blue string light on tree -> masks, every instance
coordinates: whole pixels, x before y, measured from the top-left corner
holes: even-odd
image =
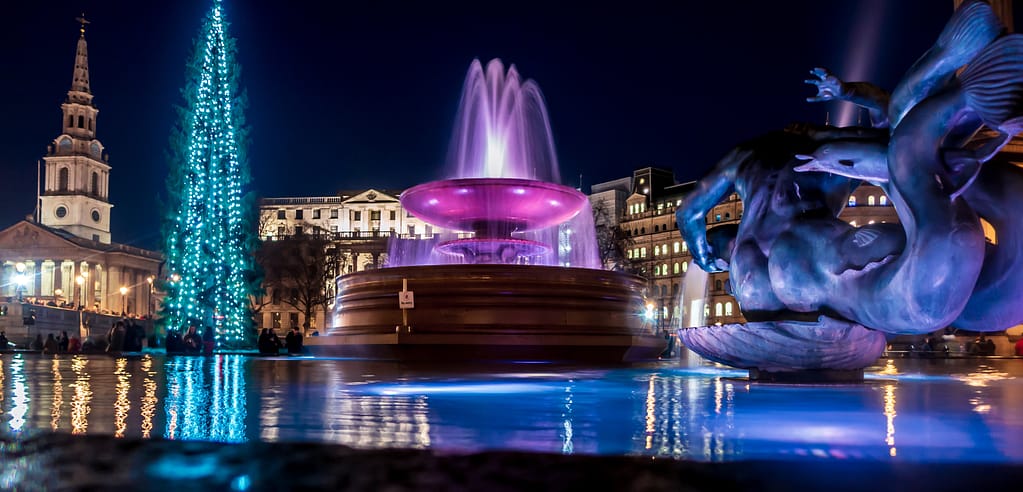
[[[188,65],[184,90],[185,107],[180,109],[180,122],[172,139],[172,163],[168,186],[168,215],[164,228],[164,240],[168,274],[164,318],[169,329],[184,329],[191,323],[214,326],[218,347],[235,347],[251,345],[252,337],[249,296],[255,290],[253,256],[255,241],[252,218],[246,211],[255,210],[242,204],[252,199],[242,191],[250,179],[245,161],[244,98],[238,80],[240,69],[235,60],[235,40],[228,35],[221,0],[214,0],[212,9],[206,17],[191,60]]]

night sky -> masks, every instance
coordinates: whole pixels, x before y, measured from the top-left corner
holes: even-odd
[[[243,84],[250,98],[247,119],[252,134],[249,156],[255,194],[262,197],[331,195],[340,189],[403,188],[440,177],[466,70],[472,59],[501,58],[538,83],[545,94],[565,184],[585,186],[629,175],[637,167],[652,165],[673,169],[680,181],[696,179],[737,142],[795,121],[823,122],[829,110],[834,122],[839,106],[803,102],[816,91],[802,83],[812,66],[826,66],[848,80],[871,80],[890,90],[909,65],[930,46],[951,13],[953,0],[720,2],[613,2],[599,9],[594,3],[530,2],[289,2],[262,0],[225,0],[231,33],[238,41]],[[184,65],[210,0],[181,0],[170,2],[50,0],[7,4],[1,38],[6,57],[0,91],[4,95],[0,160],[5,184],[0,199],[0,228],[33,213],[37,162],[61,129],[60,105],[70,87],[78,27],[75,18],[82,10],[92,23],[87,29],[91,84],[99,114],[96,132],[110,154],[114,241],[154,248],[159,247],[159,195],[164,195],[168,138],[184,79]]]

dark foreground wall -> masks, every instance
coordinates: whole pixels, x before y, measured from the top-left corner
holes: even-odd
[[[413,450],[358,451],[347,447],[318,444],[226,444],[51,434],[23,440],[0,439],[0,487],[6,490],[234,490],[350,490],[361,491],[452,490],[483,491],[542,490],[619,491],[770,491],[923,490],[928,492],[962,490],[1015,490],[1023,480],[1023,467],[976,464],[900,464],[830,460],[806,461],[764,461],[712,464],[634,457],[604,457],[503,452],[455,455]]]

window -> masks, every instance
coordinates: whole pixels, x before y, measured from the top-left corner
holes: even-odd
[[[640,234],[645,234],[645,227],[641,227],[640,230]]]
[[[62,206],[58,206],[55,212],[55,213],[58,218],[63,218],[67,215],[68,211],[66,207]]]
[[[634,205],[630,204],[628,207],[628,214],[630,214],[630,215],[634,213]]]
[[[58,191],[68,191],[69,187],[69,169],[65,167],[61,167],[59,171],[58,178]]]
[[[277,219],[283,220],[286,219],[286,214],[285,210],[281,209],[280,208],[277,212]]]
[[[290,302],[295,305],[298,301],[298,289],[294,288],[290,290]]]
[[[715,290],[720,291],[723,289],[723,284],[721,280],[716,280],[715,283]]]
[[[680,252],[680,247],[681,245],[679,241],[675,241],[673,247],[673,252],[677,254],[678,253]]]
[[[673,273],[675,274],[679,274],[681,270],[680,269],[680,264],[679,262],[675,262],[673,268]]]
[[[315,219],[320,219],[321,217],[321,210],[319,209],[313,209],[312,214],[312,218]]]
[[[654,270],[654,275],[657,276],[661,274],[660,267],[661,266],[655,265]]]
[[[291,312],[290,314],[289,312],[289,327],[295,327],[299,326],[298,322],[299,318],[299,313],[295,312]]]
[[[627,251],[627,257],[628,259],[632,259],[633,257],[633,252],[631,249]]]
[[[688,252],[688,247],[686,242],[684,240],[681,245],[682,252],[684,253]]]
[[[668,244],[666,243],[664,244],[663,244],[661,249],[662,249],[663,254],[667,255],[668,253]]]
[[[848,206],[853,207],[857,206],[856,205],[856,197],[852,195],[851,195],[848,200]]]
[[[715,217],[715,222],[719,222],[723,219],[722,218],[720,214],[716,214]]]
[[[93,130],[93,122],[92,118],[89,118],[88,123],[88,128],[90,131]]]
[[[886,206],[888,205],[888,201],[887,196],[883,195],[882,194],[879,198],[879,205],[882,206]]]
[[[381,212],[378,210],[373,210],[375,211],[370,211],[370,220],[377,221],[381,220]]]
[[[424,236],[429,237],[433,237],[432,226],[428,224],[424,226]]]
[[[645,247],[641,247],[640,249],[640,253],[642,258],[646,258],[647,254],[646,248]]]
[[[724,215],[725,220],[729,220],[731,218],[730,213],[726,212]]]
[[[654,256],[659,256],[660,254],[660,247],[657,245],[655,245],[654,250]]]
[[[719,317],[723,316],[723,307],[722,303],[719,302],[715,304],[715,317]]]
[[[337,219],[339,216],[339,210],[337,209],[331,209],[330,212],[330,218],[333,219]]]
[[[69,128],[74,126],[74,117],[73,115],[69,115],[67,125]]]
[[[279,305],[281,302],[280,290],[278,289],[272,289],[271,292],[271,303],[275,305]]]
[[[688,268],[688,263],[684,262],[681,264],[682,272],[685,273],[686,273]]]
[[[78,128],[85,128],[84,117],[84,116],[79,115],[78,118]]]
[[[393,210],[389,212],[389,218],[392,222],[393,221],[397,220],[397,212]]]
[[[281,328],[281,313],[279,312],[271,312],[272,326],[274,328]]]
[[[295,226],[295,235],[302,235],[303,233],[303,227],[301,226]]]
[[[352,211],[352,220],[357,221],[361,221],[361,211]]]
[[[663,275],[667,276],[669,273],[668,266],[665,262],[661,267],[662,275]]]
[[[283,226],[278,226],[277,231],[277,236],[280,237],[285,235],[285,227]]]
[[[875,204],[875,198],[873,195],[869,195],[871,196],[868,196],[868,205],[870,206],[874,206]]]
[[[93,172],[91,176],[91,193],[96,196],[100,195],[99,194],[99,186],[98,181],[99,177],[97,172]]]
[[[295,219],[302,219],[304,218],[304,214],[302,209],[296,209],[295,212]]]
[[[408,235],[413,236],[415,233],[415,226],[413,225],[408,225],[407,227],[408,231]]]
[[[733,314],[733,306],[731,301],[725,303],[724,312],[725,312],[725,316],[732,316]]]

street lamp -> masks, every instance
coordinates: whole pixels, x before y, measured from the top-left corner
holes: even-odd
[[[126,297],[125,297],[128,291],[128,288],[124,286],[121,286],[119,290],[121,294],[122,298],[122,316],[126,316],[126,304],[125,306]]]
[[[84,285],[85,279],[82,275],[78,275],[75,280],[76,284],[78,285],[79,291],[78,302],[79,300],[79,309],[81,309],[82,302],[84,298]]]
[[[152,319],[152,308],[153,310],[152,301],[153,287],[153,283],[155,279],[155,276],[151,275],[147,277],[147,281],[149,285],[148,293],[147,298],[147,317]]]
[[[21,262],[17,262],[16,267],[17,273],[15,277],[16,289],[19,303],[23,301],[23,293],[28,280],[24,273],[26,266]]]

